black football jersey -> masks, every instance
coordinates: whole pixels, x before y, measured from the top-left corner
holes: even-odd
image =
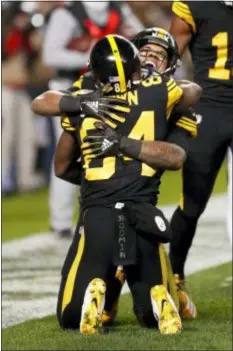
[[[210,101],[215,104],[233,107],[233,8],[226,6],[222,1],[174,1],[172,9],[175,14],[189,24],[193,32],[193,36],[189,46],[193,61],[194,69],[194,81],[201,85],[203,91],[202,100]]]
[[[81,153],[83,168],[83,177],[81,187],[81,204],[83,209],[93,205],[106,205],[115,203],[119,201],[132,201],[149,202],[155,204],[158,192],[158,188],[160,181],[160,171],[156,176],[156,171],[140,161],[132,159],[124,156],[104,157],[96,159],[89,159],[88,155]],[[118,125],[118,132],[138,140],[165,140],[167,134],[169,123],[169,119],[172,109],[182,97],[182,90],[172,78],[168,79],[158,76],[154,76],[143,81],[133,90],[117,97],[128,100],[130,107],[130,111],[126,116],[126,123]],[[79,118],[76,126],[72,123],[73,119],[67,116],[62,118],[62,127],[69,132],[76,133],[77,139],[81,149],[84,139],[87,135],[94,134],[96,130],[94,124],[97,120],[91,117]]]

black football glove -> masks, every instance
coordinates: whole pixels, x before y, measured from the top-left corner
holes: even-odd
[[[130,110],[127,100],[125,100],[108,96],[103,96],[101,91],[97,89],[97,91],[87,94],[80,96],[80,105],[82,113],[89,117],[96,117],[100,119],[107,124],[113,128],[117,127],[118,123],[125,123],[125,114],[129,112]]]
[[[84,156],[88,155],[87,158],[90,159],[96,158],[104,155],[105,157],[119,155],[120,153],[120,147],[121,143],[122,135],[115,130],[110,127],[105,123],[101,122],[95,122],[95,126],[97,130],[92,132],[93,134],[88,136],[84,138],[84,142],[81,148]]]

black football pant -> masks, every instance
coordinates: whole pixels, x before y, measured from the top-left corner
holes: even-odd
[[[210,106],[201,102],[195,109],[196,113],[202,115],[202,120],[199,125],[197,138],[192,141],[188,157],[184,165],[182,172],[183,192],[180,204],[173,215],[171,222],[172,235],[172,240],[170,246],[170,256],[173,272],[181,275],[182,279],[184,276],[184,267],[188,252],[191,246],[196,229],[199,217],[203,213],[211,194],[219,170],[226,155],[228,147],[233,148],[233,108],[221,108]]]
[[[69,250],[62,271],[62,277],[58,299],[57,310],[57,316],[61,327],[75,329],[79,328],[81,314],[81,310],[86,289],[90,281],[95,278],[99,278],[105,281],[107,290],[105,308],[109,303],[111,306],[111,291],[114,296],[114,285],[118,290],[119,286],[115,277],[117,267],[113,263],[113,258],[115,250],[115,228],[114,213],[115,209],[104,207],[91,207],[84,213],[82,227],[79,223],[77,227],[74,239]],[[157,323],[153,315],[150,297],[150,291],[151,287],[157,284],[162,284],[162,276],[158,245],[155,241],[141,235],[137,235],[137,261],[135,265],[123,266],[129,286],[133,296],[134,307],[134,311],[139,321],[144,325],[150,327],[156,326]]]

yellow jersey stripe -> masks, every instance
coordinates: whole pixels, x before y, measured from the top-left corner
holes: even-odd
[[[180,127],[186,130],[191,132],[192,136],[194,134],[197,134],[197,128],[186,124],[180,123],[176,123],[176,126]]]
[[[177,2],[177,9],[178,7],[181,11],[186,13],[190,15],[191,13],[188,7],[189,6],[181,2]]]
[[[174,82],[175,82],[173,78],[172,78],[166,83],[167,87],[172,86],[170,85],[174,84]]]
[[[195,125],[190,124],[186,122],[180,120],[178,121],[177,121],[176,125],[181,124],[188,127],[195,129],[198,127]]]
[[[62,313],[63,313],[66,307],[71,301],[73,293],[74,288],[75,280],[78,270],[83,253],[85,244],[85,235],[83,230],[78,246],[78,248],[77,253],[74,260],[68,275],[64,290],[63,298],[62,303]]]
[[[191,26],[194,33],[196,32],[196,24],[191,12],[187,4],[185,4],[179,1],[173,1],[172,9],[173,13],[182,19],[186,21],[185,22]]]
[[[197,135],[197,128],[189,126],[185,124],[178,122],[177,121],[176,126],[177,126],[182,128],[186,130],[187,131],[189,131],[193,137],[196,137]]]
[[[176,87],[176,83],[175,82],[171,85],[170,86],[169,88],[168,86],[168,92],[169,92]]]
[[[107,38],[111,47],[113,55],[114,55],[118,74],[120,81],[120,88],[121,92],[125,92],[126,90],[126,82],[125,77],[124,70],[121,59],[120,53],[116,42],[113,36],[112,35],[108,35]]]
[[[181,120],[183,120],[187,122],[192,124],[197,125],[197,122],[196,121],[184,116],[183,117],[182,115]]]
[[[196,123],[189,120],[185,120],[185,119],[181,117],[178,121],[179,122],[183,123],[196,128],[197,124]]]
[[[167,118],[168,120],[174,107],[180,100],[183,94],[183,90],[174,82],[175,83],[173,87],[173,84],[171,89],[168,89],[168,94],[167,101],[166,112]]]

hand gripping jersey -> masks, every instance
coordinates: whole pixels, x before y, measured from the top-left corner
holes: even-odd
[[[189,24],[193,32],[193,36],[189,46],[193,61],[194,67],[194,81],[201,85],[203,89],[202,100],[208,100],[216,104],[223,104],[227,106],[233,107],[233,8],[227,6],[220,1],[204,2],[206,1],[174,1],[172,11],[179,17]]]

